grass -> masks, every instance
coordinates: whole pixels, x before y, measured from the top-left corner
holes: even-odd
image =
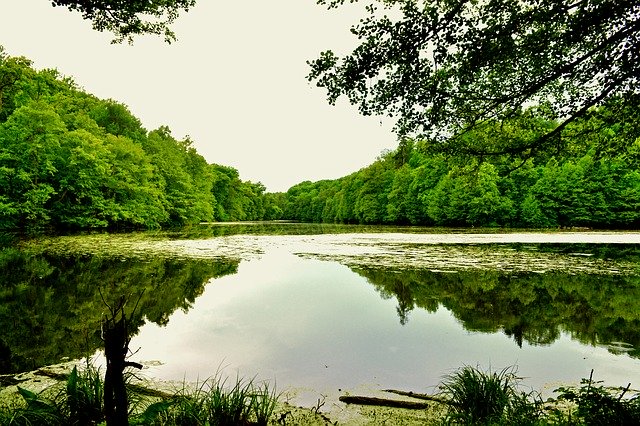
[[[640,395],[636,394],[625,398],[631,384],[624,388],[610,388],[602,386],[599,382],[593,382],[593,369],[588,379],[582,379],[581,386],[577,388],[567,387],[562,387],[556,390],[559,394],[558,399],[572,403],[572,409],[565,415],[560,415],[559,418],[566,418],[569,424],[573,419],[584,420],[584,424],[595,425],[619,425],[623,426],[630,425],[640,425]]]
[[[498,424],[536,424],[540,416],[540,399],[531,393],[525,393],[519,390],[520,379],[516,375],[513,366],[496,372],[489,371],[485,372],[470,366],[464,366],[452,374],[446,377],[440,385],[441,393],[449,402],[449,409],[446,419],[449,423],[477,425]]]
[[[266,383],[257,384],[252,380],[246,380],[238,377],[231,383],[219,373],[212,378],[192,388],[185,385],[169,398],[149,397],[136,394],[133,389],[128,392],[133,409],[139,411],[130,415],[130,424],[155,426],[172,425],[209,425],[213,426],[240,425],[267,425],[275,409],[278,399],[275,388]],[[18,388],[22,403],[0,408],[0,426],[32,426],[93,425],[104,424],[103,381],[99,370],[89,366],[81,371],[74,367],[65,384],[46,389],[40,393],[35,393],[26,389]]]
[[[164,425],[201,425],[206,424],[214,426],[259,425],[266,425],[274,412],[278,399],[275,388],[270,388],[267,383],[256,385],[253,380],[247,380],[237,377],[234,383],[228,386],[227,379],[218,374],[211,379],[199,385],[193,390],[188,390],[185,385],[172,399],[166,401],[166,407],[156,418],[153,424]]]
[[[602,386],[591,377],[583,379],[581,387],[565,387],[557,389],[558,397],[543,404],[539,395],[533,392],[523,392],[515,369],[511,367],[498,371],[483,371],[478,368],[465,366],[444,378],[440,386],[442,400],[446,400],[447,411],[442,424],[484,425],[640,425],[640,395],[629,395],[629,387],[615,389]],[[228,425],[264,425],[276,423],[274,414],[279,397],[274,386],[237,377],[231,381],[218,372],[214,377],[194,386],[184,385],[171,396],[160,392],[152,395],[135,394],[133,386],[129,393],[134,411],[130,417],[130,424],[150,426],[197,425],[223,426]],[[88,365],[84,370],[73,369],[65,384],[53,386],[37,394],[26,389],[18,388],[21,403],[0,409],[0,425],[21,426],[97,425],[104,424],[103,393],[103,382],[99,371]]]
[[[443,423],[448,424],[487,425],[586,425],[608,426],[613,425],[627,426],[640,425],[640,395],[627,395],[631,384],[624,388],[607,388],[592,380],[593,370],[589,379],[583,379],[580,387],[561,387],[555,391],[558,396],[543,403],[539,395],[533,392],[526,393],[520,390],[520,380],[512,366],[499,371],[485,371],[469,366],[464,366],[444,379],[440,386],[442,395],[448,402],[448,411]]]

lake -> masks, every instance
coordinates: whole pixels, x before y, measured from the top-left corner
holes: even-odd
[[[562,383],[577,383],[594,369],[594,378],[610,385],[640,387],[640,232],[533,232],[493,230],[251,223],[247,224],[205,224],[182,231],[56,236],[7,242],[0,256],[0,373],[19,371],[94,354],[100,349],[100,320],[108,303],[123,294],[139,304],[132,321],[131,359],[145,364],[143,375],[162,380],[201,381],[219,372],[274,382],[293,402],[311,406],[321,397],[333,401],[340,392],[362,393],[390,388],[433,393],[443,376],[466,364],[496,371],[514,365],[526,385],[547,393]]]

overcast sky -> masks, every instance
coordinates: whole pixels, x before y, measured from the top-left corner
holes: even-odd
[[[36,69],[57,68],[62,74],[72,77],[85,90],[101,98],[110,98],[127,105],[149,131],[166,124],[178,140],[188,135],[194,140],[197,150],[210,162],[236,167],[244,180],[261,181],[269,191],[284,191],[294,184],[306,180],[334,179],[353,172],[373,162],[382,150],[396,148],[396,137],[391,133],[392,122],[374,117],[361,117],[355,108],[343,102],[334,107],[327,104],[323,90],[306,81],[308,69],[306,61],[315,58],[321,50],[331,49],[338,53],[353,47],[356,41],[349,32],[350,26],[365,15],[360,5],[350,5],[341,9],[328,11],[311,0],[258,0],[228,1],[198,0],[196,7],[180,17],[173,27],[179,40],[168,46],[160,37],[139,37],[133,45],[110,45],[111,34],[94,32],[88,22],[64,8],[51,6],[50,0],[0,0],[0,43],[11,56],[25,56],[33,61]]]

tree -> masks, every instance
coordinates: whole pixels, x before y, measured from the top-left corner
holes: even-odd
[[[387,115],[397,118],[396,129],[400,135],[411,135],[439,142],[439,146],[479,154],[523,153],[556,142],[563,129],[579,117],[589,114],[594,107],[608,102],[623,110],[630,103],[637,104],[640,93],[640,3],[636,0],[578,0],[571,2],[560,0],[485,0],[477,1],[455,0],[429,1],[403,0],[378,0],[388,15],[381,14],[380,5],[367,5],[368,15],[351,29],[361,43],[350,53],[341,58],[329,50],[310,62],[309,80],[326,89],[329,102],[333,103],[344,94],[365,115]],[[541,105],[533,113],[539,117],[556,120],[558,124],[543,134],[514,145],[468,149],[459,136],[483,123],[509,120],[531,105]],[[318,0],[319,4],[336,7],[346,0]]]
[[[52,6],[66,6],[69,10],[81,12],[83,18],[91,21],[94,29],[98,31],[109,31],[114,34],[116,43],[124,41],[132,42],[134,36],[143,34],[162,35],[167,43],[177,40],[175,34],[169,27],[179,15],[182,10],[187,11],[195,5],[195,0],[52,0]]]

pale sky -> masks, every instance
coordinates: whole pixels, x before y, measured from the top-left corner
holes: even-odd
[[[355,108],[343,101],[333,108],[326,102],[324,90],[306,81],[307,60],[316,58],[320,51],[328,49],[344,53],[357,42],[348,29],[365,15],[361,5],[349,5],[341,9],[328,11],[311,0],[259,0],[227,1],[198,0],[196,7],[180,17],[173,27],[179,40],[168,46],[160,37],[138,37],[133,45],[110,45],[111,33],[97,33],[78,14],[61,7],[52,7],[49,0],[0,0],[0,43],[9,55],[26,57],[32,60],[36,69],[57,68],[63,75],[72,77],[84,90],[101,98],[110,98],[127,105],[148,131],[166,124],[178,140],[189,134],[197,149],[209,162],[238,168],[242,180],[260,181],[271,191],[283,191],[304,180],[334,179],[351,173],[373,162],[382,150],[395,148],[397,143],[391,129],[393,123],[388,119],[360,116]]]

